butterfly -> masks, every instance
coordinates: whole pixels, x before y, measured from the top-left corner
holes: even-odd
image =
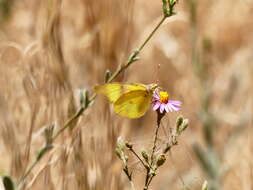
[[[138,118],[144,115],[148,110],[149,109],[154,91],[158,88],[158,84],[151,84],[147,85],[136,83],[131,84],[113,83],[105,83],[107,84],[98,85],[94,87],[94,90],[97,94],[101,94],[107,97],[108,101],[112,104],[115,112],[120,115],[129,118]]]

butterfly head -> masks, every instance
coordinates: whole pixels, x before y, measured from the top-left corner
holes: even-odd
[[[158,88],[158,85],[154,83],[147,85],[148,91],[152,93]]]

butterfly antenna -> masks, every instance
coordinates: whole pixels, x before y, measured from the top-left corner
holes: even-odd
[[[160,63],[157,64],[156,75],[156,84],[160,85],[159,84],[160,82],[159,79],[159,73],[161,65]]]

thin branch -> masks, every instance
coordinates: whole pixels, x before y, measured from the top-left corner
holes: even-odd
[[[137,158],[142,164],[144,167],[145,169],[147,166],[139,156],[133,149],[134,148],[129,148],[129,149]]]
[[[61,129],[59,129],[59,130],[53,137],[53,141],[67,128],[69,127],[72,122],[79,118],[79,117],[83,112],[85,109],[82,107],[80,107],[78,111],[67,121]]]
[[[162,116],[163,118],[164,114],[161,114],[158,110],[157,113],[157,125],[155,133],[155,137],[154,138],[152,150],[151,157],[151,165],[153,165],[154,159],[154,155],[156,147],[156,143],[158,138],[158,132],[160,127]]]

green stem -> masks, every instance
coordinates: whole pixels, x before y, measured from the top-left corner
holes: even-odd
[[[67,121],[61,129],[59,129],[59,130],[53,137],[53,141],[67,128],[69,127],[72,122],[78,118],[79,118],[79,117],[83,112],[85,109],[82,107],[80,107],[78,111]]]
[[[32,170],[37,164],[39,161],[37,158],[33,163],[21,178],[17,184],[18,187],[21,187],[18,185],[22,184],[22,181],[23,183],[25,179],[29,174]]]
[[[140,52],[152,37],[154,34],[162,24],[165,20],[165,19],[169,17],[166,16],[163,16],[163,18],[161,20],[149,35],[142,45],[141,45],[137,51]]]
[[[129,65],[131,65],[131,63],[135,62],[137,57],[145,46],[153,36],[158,29],[160,27],[167,17],[165,15],[156,26],[153,30],[148,36],[144,42],[139,46],[139,48],[130,55],[126,63],[122,65],[120,65],[120,67],[115,71],[117,72],[114,72],[107,82],[111,82],[123,71],[127,68],[128,68]]]
[[[146,167],[146,166],[144,162],[143,161],[135,151],[131,148],[132,149],[129,149],[137,158],[142,164],[144,167],[145,169]]]
[[[158,111],[157,112],[157,126],[156,128],[154,140],[152,149],[151,158],[151,166],[153,165],[154,161],[154,155],[156,147],[156,143],[158,138],[158,132],[160,127],[161,121],[161,120],[165,114],[163,114]]]
[[[153,165],[155,161],[154,155],[155,153],[157,140],[158,138],[158,132],[160,127],[161,121],[161,120],[165,114],[163,114],[158,111],[157,112],[157,126],[155,131],[155,135],[153,143],[152,151],[151,156],[151,168],[149,169],[153,170]],[[151,172],[147,171],[146,176],[144,190],[147,190],[154,176],[155,175],[150,175],[150,173]],[[156,171],[157,168],[155,167],[154,171]]]

